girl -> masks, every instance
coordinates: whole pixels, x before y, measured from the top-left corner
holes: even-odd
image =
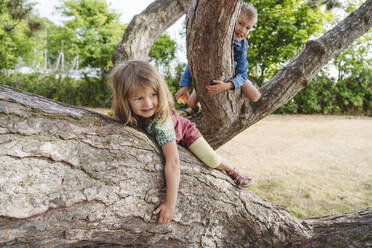
[[[154,137],[164,153],[165,161],[166,199],[153,213],[156,214],[160,213],[158,224],[167,224],[173,219],[174,215],[180,176],[179,159],[177,144],[181,144],[190,150],[203,162],[210,167],[224,171],[240,186],[246,187],[252,184],[253,180],[248,177],[240,175],[237,170],[232,167],[217,154],[209,145],[192,122],[176,114],[173,99],[165,82],[158,72],[148,62],[133,60],[125,63],[117,65],[110,74],[109,79],[113,95],[112,109],[115,117],[127,125],[141,128]]]

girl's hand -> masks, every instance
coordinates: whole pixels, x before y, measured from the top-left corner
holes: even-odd
[[[207,85],[206,87],[209,92],[209,93],[213,94],[217,94],[223,91],[229,90],[230,89],[234,87],[233,83],[229,82],[226,83],[220,80],[214,80],[212,81],[216,84],[212,85]]]
[[[153,210],[153,214],[158,214],[160,211],[160,215],[158,220],[158,224],[167,224],[172,221],[173,217],[174,217],[175,207],[170,205],[165,202],[164,201],[154,212]]]

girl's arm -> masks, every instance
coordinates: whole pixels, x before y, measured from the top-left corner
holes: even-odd
[[[179,158],[178,150],[177,145],[175,140],[171,142],[166,144],[161,147],[166,160],[165,165],[165,170],[164,168],[165,173],[166,187],[166,198],[164,202],[152,213],[157,215],[160,211],[160,215],[158,221],[159,224],[167,224],[173,219],[175,210],[176,203],[180,177]]]

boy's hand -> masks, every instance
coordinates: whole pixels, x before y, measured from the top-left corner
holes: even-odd
[[[220,80],[214,80],[212,81],[216,84],[214,85],[207,85],[206,87],[209,92],[209,93],[213,94],[217,94],[223,91],[229,90],[230,89],[234,87],[233,83],[229,82],[226,83]]]
[[[160,211],[160,215],[158,220],[158,224],[167,224],[172,221],[173,217],[174,217],[175,207],[171,206],[171,205],[164,202],[154,211],[153,210],[153,214],[158,214]]]
[[[184,95],[188,96],[186,97],[189,98],[189,87],[185,86],[181,88],[176,92],[175,96],[176,100],[177,100]]]

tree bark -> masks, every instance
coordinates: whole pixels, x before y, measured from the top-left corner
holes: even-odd
[[[371,244],[372,208],[349,214],[302,220],[290,215],[285,209],[273,205],[251,194],[246,190],[237,189],[231,179],[220,171],[208,169],[185,149],[180,146],[181,180],[175,218],[169,225],[158,225],[152,212],[165,197],[165,189],[163,173],[163,160],[159,147],[143,132],[124,126],[109,117],[0,85],[0,247],[266,247],[367,247]]]
[[[219,79],[227,81],[233,74],[231,69],[232,63],[232,53],[231,48],[232,32],[239,7],[240,0],[221,0],[217,1],[200,0],[192,2],[187,19],[187,49],[190,68],[202,108],[202,114],[194,118],[198,127],[211,145],[216,148],[222,145],[247,128],[271,113],[292,98],[301,90],[306,87],[321,68],[371,28],[372,24],[372,0],[368,0],[357,10],[352,13],[340,23],[327,33],[317,39],[308,41],[303,51],[299,53],[295,59],[287,64],[271,81],[260,89],[262,96],[258,102],[252,103],[242,97],[239,90],[235,92],[231,91],[213,95],[209,94],[204,87],[214,79]],[[213,12],[213,15],[207,14]]]
[[[178,20],[186,11],[192,0],[157,0],[148,6],[143,12],[138,15],[134,16],[130,23],[125,31],[123,39],[118,45],[113,55],[112,59],[114,64],[133,59],[147,60],[149,52],[154,42],[164,31]]]

